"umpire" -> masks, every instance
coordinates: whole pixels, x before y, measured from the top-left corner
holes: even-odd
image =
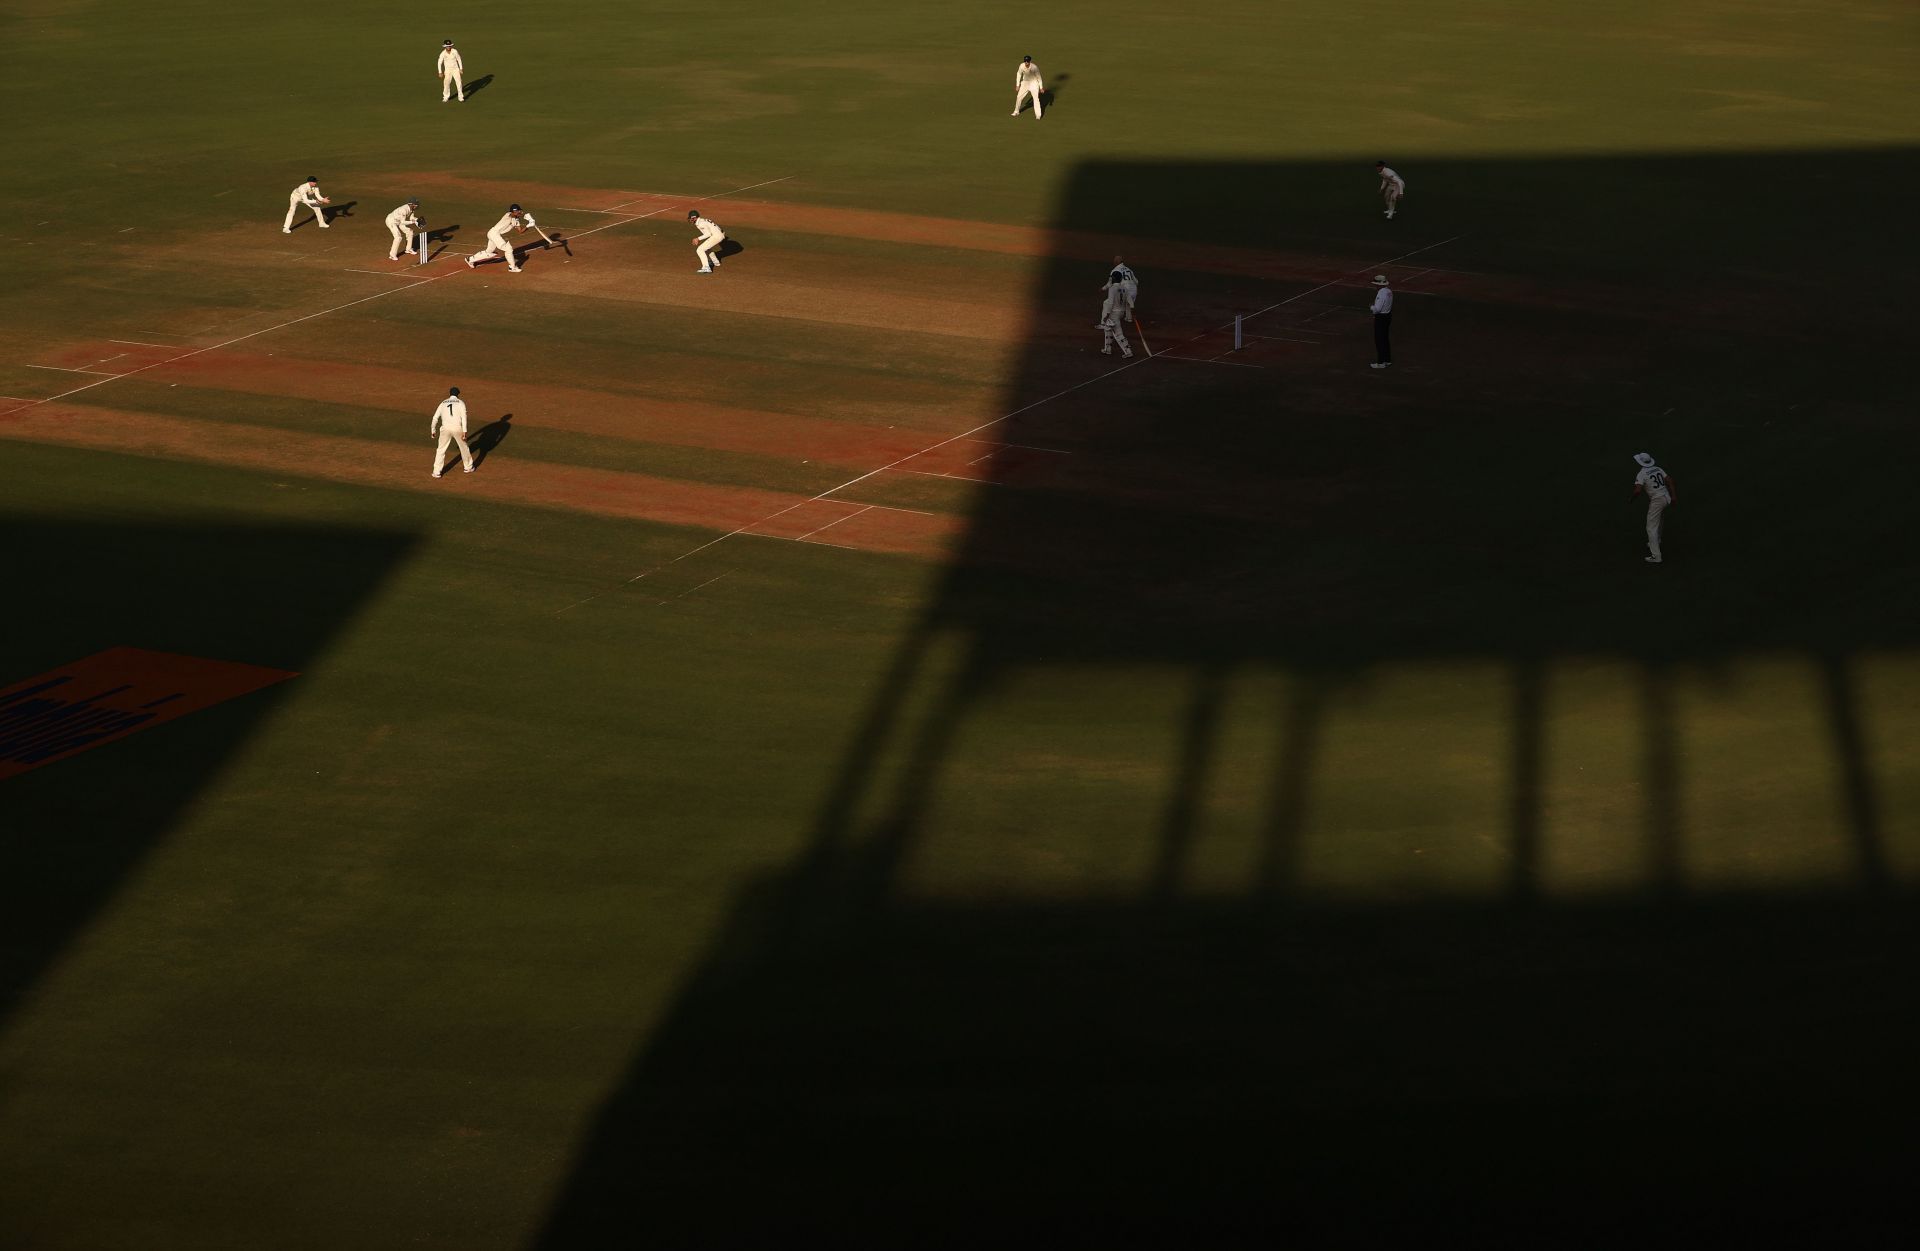
[[[1390,340],[1390,329],[1393,295],[1386,275],[1376,275],[1371,282],[1377,289],[1371,306],[1377,359],[1370,367],[1377,370],[1389,367],[1392,363]]]

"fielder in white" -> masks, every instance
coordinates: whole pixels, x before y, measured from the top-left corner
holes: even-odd
[[[323,205],[330,203],[329,198],[321,194],[317,177],[311,177],[291,190],[289,198],[289,207],[283,226],[283,233],[291,233],[296,217],[302,208],[311,208],[321,229],[330,228]]]
[[[452,40],[447,39],[437,59],[436,73],[441,77],[443,90],[442,102],[446,102],[457,93],[459,102],[464,102],[463,61]]]
[[[463,465],[463,471],[470,474],[475,471],[473,457],[466,439],[468,416],[466,404],[460,397],[460,389],[456,386],[450,388],[449,395],[435,409],[430,425],[430,437],[439,436],[431,476],[436,479],[442,476],[447,447],[450,441],[457,444]]]
[[[553,243],[538,226],[534,218],[517,204],[512,204],[508,211],[488,232],[486,249],[465,259],[471,269],[481,262],[504,256],[507,261],[510,272],[520,272],[516,249],[507,236],[509,231],[533,229],[550,248]]]
[[[1380,177],[1380,190],[1385,206],[1385,216],[1390,219],[1394,217],[1397,210],[1397,205],[1405,190],[1404,179],[1382,161],[1376,161],[1376,169]]]
[[[1037,121],[1043,116],[1042,93],[1044,88],[1040,71],[1030,55],[1024,57],[1016,69],[1016,105],[1011,115],[1016,117],[1020,114],[1022,106],[1029,95],[1032,99],[1034,115]]]
[[[1640,467],[1634,481],[1633,494],[1637,496],[1644,493],[1648,499],[1646,526],[1649,554],[1645,559],[1647,563],[1662,563],[1661,531],[1664,510],[1676,501],[1673,480],[1655,461],[1651,454],[1643,452],[1634,455],[1634,460]]]
[[[419,201],[415,197],[404,203],[388,214],[385,220],[393,239],[390,255],[390,260],[399,260],[404,253],[410,253],[413,248],[417,232],[424,227],[418,215]]]
[[[696,209],[688,212],[688,220],[699,233],[694,241],[697,257],[701,262],[701,267],[695,272],[704,274],[712,272],[721,263],[717,252],[726,239],[724,232],[716,223],[700,215]]]
[[[1121,257],[1116,256],[1107,281],[1102,288],[1104,299],[1097,328],[1103,331],[1102,354],[1110,354],[1115,346],[1119,346],[1122,356],[1129,358],[1133,355],[1125,330],[1127,322],[1133,319],[1138,289],[1138,280],[1133,271],[1124,264]]]

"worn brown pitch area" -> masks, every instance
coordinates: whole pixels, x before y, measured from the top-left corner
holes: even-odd
[[[388,489],[447,491],[465,489],[457,455],[450,447],[447,479],[436,483],[429,475],[434,443],[423,435],[417,452],[383,442],[54,402],[0,418],[0,438],[233,467]],[[809,502],[807,497],[767,490],[689,482],[633,473],[598,470],[533,461],[509,461],[484,470],[486,500],[722,532],[749,529]],[[862,538],[844,545],[927,557],[943,552],[962,523],[959,518],[887,511],[895,525],[848,532]]]

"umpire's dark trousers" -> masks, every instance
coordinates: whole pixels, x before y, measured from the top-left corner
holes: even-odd
[[[1378,313],[1373,316],[1374,339],[1376,346],[1377,360],[1381,363],[1390,363],[1392,359],[1390,340],[1390,331],[1391,313]]]

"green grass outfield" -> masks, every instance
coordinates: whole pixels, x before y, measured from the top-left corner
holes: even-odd
[[[117,644],[300,670],[287,683],[0,783],[0,1246],[34,1248],[726,1246],[823,1235],[901,1245],[1033,1237],[1209,1244],[1466,1229],[1640,1230],[1676,1203],[1693,1229],[1895,1226],[1899,1137],[1917,1109],[1910,971],[1920,948],[1920,631],[1908,350],[1920,19],[1906,3],[1223,3],[882,4],[273,6],[0,0],[0,532],[7,540],[0,688]],[[1142,270],[1145,331],[1170,356],[1106,378],[1091,324],[1111,240]],[[507,431],[473,478],[428,482],[427,411],[451,381]],[[512,275],[459,269],[511,196],[574,240]],[[383,273],[385,211],[411,192],[453,237],[422,287]],[[1650,448],[1679,482],[1666,566],[1643,566],[1629,455]],[[1368,372],[1365,273],[1403,255],[1394,371]],[[746,249],[703,287],[691,276],[683,206],[707,208]],[[311,172],[351,217],[281,235],[286,189]],[[1058,92],[1044,122],[1006,116],[1023,52]],[[481,90],[443,106],[429,70],[449,35]],[[736,533],[789,500],[818,543]],[[1380,218],[1371,163],[1383,156],[1409,180],[1401,217]],[[1210,329],[1269,305],[1238,365]],[[987,437],[1049,450],[942,442],[1017,409]],[[937,473],[861,475],[922,449]]]

